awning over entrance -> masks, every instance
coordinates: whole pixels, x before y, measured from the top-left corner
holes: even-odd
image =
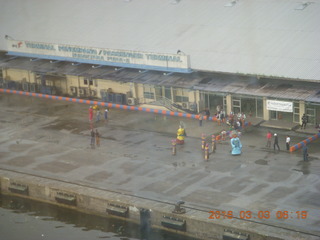
[[[56,74],[74,75],[88,77],[98,79],[104,79],[122,82],[132,82],[144,84],[182,88],[193,90],[199,90],[209,92],[225,94],[233,94],[260,97],[267,97],[271,99],[286,99],[300,101],[304,101],[316,103],[320,103],[320,83],[289,80],[284,80],[264,78],[259,78],[251,76],[236,75],[220,73],[216,73],[196,72],[188,74],[178,73],[170,73],[154,71],[132,69],[126,68],[117,69],[113,67],[93,67],[89,64],[72,65],[70,62],[62,62],[50,63],[50,61],[42,59],[36,62],[30,61],[26,58],[13,58],[0,54],[0,68],[10,68],[23,69],[36,72]]]

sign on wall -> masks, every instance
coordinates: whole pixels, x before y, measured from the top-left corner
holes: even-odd
[[[274,100],[267,100],[267,110],[277,111],[284,112],[293,112],[293,103],[291,102],[280,101]]]
[[[8,54],[14,55],[52,59],[88,63],[105,65],[152,69],[157,70],[167,70],[181,72],[190,72],[189,60],[189,56],[178,54],[169,54],[145,52],[125,50],[120,50],[99,48],[78,46],[62,44],[45,43],[26,41],[20,41],[7,39]]]

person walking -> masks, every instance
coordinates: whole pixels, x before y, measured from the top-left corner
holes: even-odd
[[[96,146],[99,147],[100,147],[100,136],[101,136],[99,132],[98,133],[98,129],[97,128],[95,134]]]
[[[301,119],[302,121],[301,130],[302,128],[306,129],[306,126],[308,122],[308,116],[305,114],[304,113]]]
[[[274,150],[275,150],[276,145],[279,151],[280,149],[278,142],[278,138],[277,133],[274,133],[274,146],[273,144],[274,148]]]
[[[271,147],[271,143],[272,135],[270,131],[268,131],[266,138],[267,136],[267,142],[266,147],[270,148]]]
[[[95,147],[95,133],[93,129],[91,129],[91,143],[90,144],[92,149],[96,148]]]
[[[290,143],[291,139],[287,134],[286,139],[286,148],[289,152],[290,148]]]
[[[303,159],[304,161],[308,161],[308,149],[307,145],[304,145],[303,150]]]
[[[203,115],[201,111],[199,114],[199,126],[202,127]]]

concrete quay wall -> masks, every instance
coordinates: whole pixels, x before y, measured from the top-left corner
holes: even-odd
[[[141,212],[149,210],[148,226],[163,229],[196,238],[217,240],[222,239],[226,235],[240,239],[261,240],[273,240],[318,239],[318,237],[281,228],[281,226],[272,226],[239,219],[209,219],[210,213],[186,207],[186,214],[173,214],[174,205],[172,204],[141,198],[127,194],[123,194],[90,187],[75,183],[40,177],[12,171],[0,170],[0,184],[1,194],[12,195],[31,199],[61,206],[96,215],[102,216],[111,215],[106,211],[112,209],[123,215],[118,217],[141,224],[140,222]],[[177,230],[163,226],[163,222],[172,223],[176,226],[182,226],[182,230]]]

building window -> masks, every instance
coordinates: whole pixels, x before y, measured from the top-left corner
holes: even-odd
[[[154,88],[150,86],[146,85],[144,85],[144,98],[149,99],[153,99],[155,98],[154,93]]]
[[[84,81],[84,85],[89,85],[87,84],[92,85],[93,85],[93,81],[94,80],[85,78]]]
[[[188,102],[189,100],[189,98],[184,96],[176,96],[175,98],[175,102]]]
[[[189,96],[188,98],[189,93],[187,89],[181,89],[177,88],[179,89],[174,89],[175,93],[175,99],[174,97],[175,102],[189,102]]]

